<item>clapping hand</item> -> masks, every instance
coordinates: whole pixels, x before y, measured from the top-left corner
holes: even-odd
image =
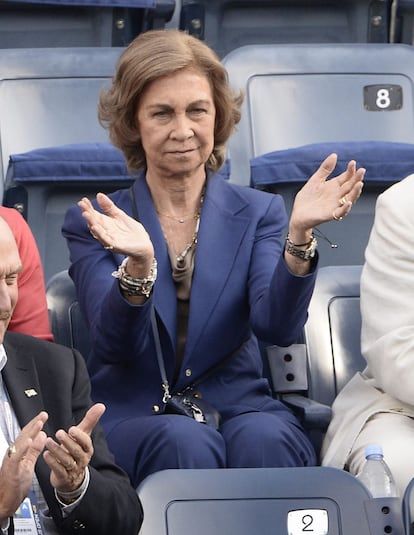
[[[295,231],[309,231],[319,224],[332,220],[340,221],[349,213],[362,192],[363,180],[365,172],[364,168],[356,169],[356,162],[352,160],[348,163],[346,170],[337,176],[328,180],[329,177],[334,170],[337,162],[337,155],[333,153],[322,162],[319,168],[309,179],[297,194],[295,199],[290,222],[290,235]],[[302,238],[298,237],[298,244]]]
[[[0,520],[4,520],[12,516],[26,497],[32,484],[35,466],[38,458],[43,450],[46,440],[46,436],[43,427],[48,418],[48,414],[42,411],[27,424],[23,428],[13,444],[9,446],[3,459],[0,471]]]
[[[88,410],[83,419],[77,426],[70,427],[67,431],[61,429],[56,432],[56,440],[48,436],[45,444],[46,450],[43,455],[46,462],[51,470],[50,480],[53,487],[59,492],[72,492],[78,489],[81,485],[85,476],[85,469],[88,466],[94,451],[91,438],[91,434],[105,410],[105,406],[101,403],[97,403]]]

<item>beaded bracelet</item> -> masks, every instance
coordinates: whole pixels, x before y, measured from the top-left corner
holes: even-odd
[[[148,298],[151,292],[157,277],[157,262],[155,258],[153,260],[149,275],[145,278],[135,278],[130,276],[125,270],[129,258],[125,258],[122,262],[117,271],[112,272],[112,276],[118,279],[121,290],[128,296],[144,296]]]

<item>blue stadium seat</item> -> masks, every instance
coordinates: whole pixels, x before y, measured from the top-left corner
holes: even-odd
[[[411,45],[414,43],[414,0],[399,0],[398,2],[394,1],[392,4],[390,12],[390,34],[389,41],[392,43],[405,43]]]
[[[91,347],[88,330],[77,299],[76,290],[73,282],[69,275],[67,269],[57,273],[50,278],[47,285],[47,299],[51,328],[55,342],[71,348],[76,348],[83,356],[87,360]]]
[[[145,30],[164,27],[174,14],[175,0],[7,0],[0,2],[0,48],[78,47],[83,46],[125,46],[138,34]]]
[[[372,499],[363,485],[349,473],[337,469],[317,467],[308,468],[169,470],[158,472],[147,477],[137,489],[143,507],[144,517],[140,535],[181,535],[185,533],[196,533],[200,535],[296,535],[310,533],[321,535],[376,535],[390,533],[394,535],[406,534],[402,518],[401,501],[397,498]]]
[[[310,377],[309,394],[312,398],[322,403],[331,405],[338,393],[357,371],[362,370],[366,364],[361,354],[360,343],[361,318],[360,311],[360,277],[362,269],[361,265],[354,266],[329,266],[321,268],[318,273],[315,289],[310,303],[308,320],[305,326],[305,342],[308,356]]]
[[[329,422],[330,413],[326,408],[330,408],[338,392],[355,373],[365,367],[365,362],[361,354],[360,343],[361,318],[359,305],[361,264],[354,266],[324,266],[318,271],[315,289],[310,303],[308,319],[304,331],[303,342],[288,347],[270,346],[266,348],[270,371],[273,379],[272,383],[282,395],[281,399],[299,415],[318,453]]]
[[[1,51],[0,62],[0,115],[2,119],[0,127],[0,199],[3,195],[3,186],[10,155],[21,153],[43,147],[57,146],[72,143],[99,142],[108,142],[107,132],[100,125],[97,118],[97,104],[99,92],[104,84],[109,82],[114,72],[116,63],[123,48],[113,47],[77,47],[79,48],[17,49],[6,49]]]
[[[350,141],[313,144],[269,153],[251,159],[251,186],[282,195],[289,213],[290,213],[295,195],[305,182],[315,171],[326,156],[333,152],[338,153],[338,163],[334,174],[344,171],[349,160],[355,159],[358,165],[366,168],[365,184],[362,195],[352,210],[351,215],[338,224],[335,220],[320,226],[320,230],[339,247],[333,249],[327,240],[319,239],[320,266],[331,265],[346,265],[363,264],[364,254],[373,222],[377,196],[394,183],[414,172],[414,144],[373,141],[366,142]]]
[[[386,141],[402,143],[414,143],[414,47],[400,44],[391,45],[383,44],[278,44],[272,45],[252,45],[238,48],[223,58],[233,88],[245,91],[242,120],[229,142],[228,155],[231,160],[231,181],[246,185],[250,184],[250,159],[266,153],[317,143],[329,142],[370,141]]]
[[[108,193],[120,188],[128,187],[134,179],[128,174],[124,158],[121,152],[108,142],[101,143],[85,143],[43,148],[20,154],[11,155],[7,175],[3,204],[18,209],[26,218],[36,239],[43,265],[46,282],[53,275],[69,266],[69,252],[65,240],[61,234],[61,229],[66,210],[84,196],[92,197],[99,191]]]
[[[391,0],[372,1],[368,0],[286,0],[182,0],[180,14],[180,28],[197,37],[206,41],[222,57],[238,47],[251,44],[276,43],[289,43],[388,42],[389,17]]]

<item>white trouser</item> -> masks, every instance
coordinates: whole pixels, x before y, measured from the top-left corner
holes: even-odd
[[[355,442],[347,463],[349,467],[349,471],[355,475],[359,473],[365,460],[365,446],[372,444],[378,444],[382,446],[384,454],[384,460],[388,465],[393,475],[401,497],[403,496],[406,487],[414,476],[414,419],[407,416],[394,413],[378,413],[367,422],[358,436]]]

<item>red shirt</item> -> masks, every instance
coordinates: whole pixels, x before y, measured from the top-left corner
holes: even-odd
[[[7,330],[31,335],[49,341],[53,341],[53,336],[51,332],[47,306],[44,276],[40,256],[35,239],[29,226],[23,217],[16,209],[0,206],[0,215],[9,225],[15,237],[23,268],[18,277],[18,300]]]

